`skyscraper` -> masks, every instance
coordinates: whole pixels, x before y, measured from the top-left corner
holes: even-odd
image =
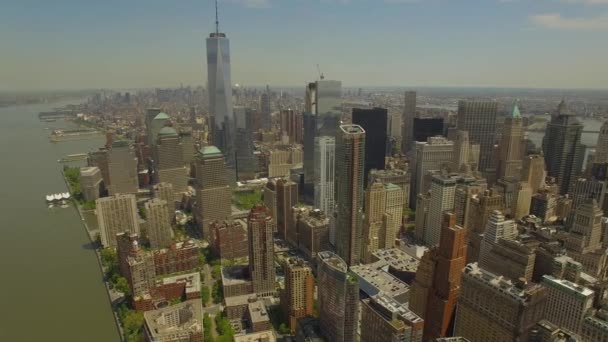
[[[547,289],[547,302],[544,308],[543,317],[553,323],[559,326],[579,334],[582,332],[582,326],[586,315],[593,305],[594,295],[594,291],[588,288],[564,279],[557,279],[549,275],[544,275],[542,283]]]
[[[360,126],[366,131],[365,152],[364,177],[364,187],[367,187],[369,172],[371,169],[381,170],[385,168],[385,155],[387,140],[387,109],[376,107],[372,109],[353,108],[352,113],[352,123]]]
[[[545,162],[543,156],[538,154],[528,155],[523,160],[522,174],[521,179],[529,184],[530,187],[533,194],[537,193],[540,189],[544,187],[545,181]]]
[[[253,289],[254,293],[263,297],[272,296],[275,292],[274,244],[273,233],[275,230],[275,223],[268,208],[262,204],[256,204],[250,211],[248,218],[249,267],[249,271],[251,276]]]
[[[294,333],[297,325],[297,320],[303,317],[313,315],[313,306],[314,300],[313,296],[314,290],[314,277],[311,268],[300,259],[286,259],[283,263],[283,267],[285,278],[285,287],[282,293],[280,303],[288,320],[289,327]]]
[[[404,95],[404,108],[402,122],[402,153],[408,153],[410,149],[414,148],[413,139],[413,131],[414,119],[416,115],[416,91],[406,91]]]
[[[235,139],[235,145],[236,163],[238,174],[237,176],[239,180],[253,179],[255,175],[256,165],[256,161],[254,155],[253,130],[253,113],[249,108],[238,106],[233,108],[236,122]]]
[[[279,236],[286,241],[297,241],[297,234],[295,230],[289,230],[290,217],[292,214],[292,207],[296,206],[298,202],[298,185],[292,181],[284,179],[279,179],[276,183],[276,195],[277,199],[275,220]]]
[[[514,105],[511,115],[506,118],[502,130],[502,139],[499,145],[500,153],[500,157],[498,161],[497,175],[497,179],[508,179],[519,180],[522,172],[522,154],[523,132],[521,116],[517,105]]]
[[[318,166],[315,168],[314,187],[314,207],[321,209],[326,215],[333,215],[334,207],[334,194],[335,160],[335,138],[328,136],[314,138],[315,145],[314,150],[315,159],[314,163]]]
[[[319,317],[321,334],[325,337],[327,341],[346,342],[355,342],[357,338],[357,331],[359,312],[359,288],[357,276],[351,271],[349,271],[346,262],[337,255],[328,251],[318,253],[319,261],[318,272],[319,284],[323,285],[318,287],[319,309]]]
[[[108,176],[109,180],[106,185],[110,196],[121,193],[136,193],[138,189],[138,181],[137,158],[132,147],[125,141],[117,141],[112,144],[112,148],[107,153]]]
[[[512,239],[517,235],[516,226],[514,220],[507,220],[501,211],[497,210],[494,210],[488,220],[483,238],[481,242],[481,250],[479,260],[479,266],[486,269],[486,258],[492,247],[498,243],[500,239]]]
[[[187,188],[187,184],[188,180],[187,175],[188,170],[185,166],[183,158],[183,153],[181,143],[177,132],[171,127],[164,127],[157,133],[157,140],[154,149],[155,160],[156,182],[165,182],[173,185],[174,192],[181,193],[185,192]]]
[[[169,216],[170,212],[166,201],[155,198],[145,203],[147,226],[148,238],[150,242],[150,246],[154,249],[168,248],[171,243],[171,237],[172,233]]]
[[[109,197],[100,198],[96,200],[96,213],[100,234],[101,242],[104,247],[116,247],[116,234],[123,232],[139,234],[139,216],[137,212],[137,208],[135,195],[131,194],[120,194]]]
[[[265,92],[260,96],[260,105],[261,121],[261,125],[263,129],[270,130],[271,128],[271,115],[270,96],[268,86]]]
[[[573,113],[569,112],[564,101],[559,104],[556,112],[547,126],[543,142],[543,149],[548,177],[556,177],[559,187],[560,194],[564,194],[568,192],[570,184],[574,177],[578,175],[581,170],[584,158],[585,146],[581,144],[581,137],[583,126],[576,118]]]
[[[234,165],[234,155],[233,151],[234,143],[234,122],[232,96],[232,91],[230,61],[229,40],[224,33],[219,32],[219,22],[216,9],[216,31],[210,34],[209,38],[206,39],[207,59],[207,90],[209,98],[209,108],[212,125],[213,142],[224,154],[228,165]]]
[[[437,174],[432,177],[431,186],[431,193],[428,212],[424,232],[424,241],[427,246],[432,246],[437,245],[440,241],[440,235],[442,231],[442,223],[444,219],[443,214],[446,211],[454,209],[454,203],[456,184],[456,179],[446,175]]]
[[[201,148],[196,158],[196,208],[195,217],[204,237],[209,237],[209,225],[212,221],[230,219],[231,211],[231,194],[229,186],[227,182],[226,169],[224,158],[220,150],[214,146],[206,146]]]
[[[594,163],[604,163],[608,162],[608,121],[605,121],[601,127],[596,146],[596,151],[594,161]]]
[[[472,142],[480,145],[480,157],[479,170],[485,174],[492,172],[492,156],[494,143],[496,132],[496,122],[498,106],[496,101],[459,101],[458,106],[457,127],[461,130],[465,130],[469,132],[469,137]]]
[[[367,263],[371,262],[372,254],[373,253],[380,248],[380,237],[383,223],[382,221],[385,210],[386,203],[385,198],[385,191],[382,183],[377,182],[375,183],[370,183],[366,190],[364,200],[365,204],[364,208],[365,214],[365,218],[363,224],[363,246],[362,251],[363,255],[362,259]]]
[[[455,324],[455,335],[464,337],[471,341],[503,341],[528,342],[530,332],[537,322],[542,318],[542,309],[546,299],[546,289],[538,284],[527,285],[523,282],[515,283],[502,277],[489,272],[474,263],[466,266],[462,274],[462,283]]]
[[[309,83],[306,89],[305,110],[303,121],[304,123],[304,159],[303,163],[304,171],[305,192],[314,192],[315,158],[315,138],[326,136],[335,137],[338,135],[342,112],[341,85],[341,81],[327,80],[322,79],[313,83]]]
[[[412,185],[413,189],[410,193],[410,204],[415,203],[416,196],[429,190],[430,186],[430,182],[424,180],[429,170],[440,170],[443,168],[450,168],[453,160],[454,144],[450,141],[443,137],[430,137],[427,142],[417,142],[415,145],[416,150],[415,167],[412,173]]]
[[[359,264],[361,253],[362,223],[363,191],[363,180],[366,132],[359,125],[341,125],[339,134],[336,140],[336,174],[335,199],[337,203],[336,228],[336,253],[343,258],[349,266]]]
[[[461,279],[466,257],[466,228],[456,225],[456,216],[452,213],[446,213],[442,216],[443,222],[439,246],[428,250],[424,255],[417,270],[415,279],[412,285],[410,296],[410,309],[425,320],[424,335],[425,341],[440,337],[448,336],[451,331],[457,303],[460,293]]]
[[[147,124],[146,138],[149,146],[153,146],[157,144],[158,134],[162,128],[170,124],[170,118],[165,112],[160,112],[154,116]],[[150,108],[146,114],[153,114],[156,110]]]

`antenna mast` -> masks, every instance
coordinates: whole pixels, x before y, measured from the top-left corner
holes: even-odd
[[[215,20],[216,28],[216,33],[219,37],[219,25],[218,8],[218,2],[219,1],[215,0],[215,12],[216,22]]]

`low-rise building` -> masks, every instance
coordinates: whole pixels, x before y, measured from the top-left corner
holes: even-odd
[[[199,247],[191,240],[174,243],[168,248],[164,248],[153,252],[154,262],[157,275],[170,274],[180,272],[190,271],[199,268]]]
[[[234,266],[223,267],[221,273],[224,298],[240,296],[253,294],[253,289],[252,282],[249,276],[249,265],[236,265]]]
[[[402,341],[421,342],[423,337],[424,325],[423,319],[418,316],[407,308],[407,304],[400,303],[388,296],[382,294],[362,300],[361,334],[361,342],[390,341]]]
[[[224,221],[215,221],[210,224],[211,242],[211,246],[216,254],[221,259],[231,260],[232,259],[246,258],[248,255],[248,236],[246,223],[242,220],[235,220],[231,222],[226,220]]]
[[[144,331],[146,342],[180,342],[187,341],[198,342],[203,341],[203,312],[200,300],[188,300],[188,301],[156,310],[144,312]]]

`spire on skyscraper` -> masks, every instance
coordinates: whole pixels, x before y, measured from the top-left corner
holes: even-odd
[[[215,20],[216,27],[216,34],[219,34],[219,24],[218,7],[218,2],[219,1],[215,0],[215,13],[216,21]]]

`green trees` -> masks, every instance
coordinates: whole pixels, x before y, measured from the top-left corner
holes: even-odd
[[[213,285],[212,293],[213,301],[216,305],[217,304],[222,302],[224,298],[222,284],[221,285],[221,280],[217,280]]]
[[[129,285],[127,279],[121,276],[117,276],[113,283],[115,289],[125,294],[125,295],[129,295],[131,291],[130,290]]]
[[[124,304],[118,308],[118,314],[121,324],[123,328],[126,341],[131,342],[136,342],[143,341],[143,336],[141,332],[142,327],[144,322],[144,318],[143,313],[135,311],[130,309]]]
[[[212,328],[212,321],[210,316],[208,313],[204,313],[203,319],[204,341],[205,342],[214,342],[214,341],[211,330]]]
[[[209,288],[207,286],[203,286],[201,290],[201,298],[203,305],[204,306],[206,307],[211,297]]]
[[[291,334],[291,330],[290,329],[285,323],[281,323],[279,326],[279,333],[284,334],[282,335]]]
[[[223,314],[215,316],[215,320],[216,324],[216,329],[219,335],[216,342],[222,342],[224,341],[228,342],[233,340],[234,332],[230,323],[227,317]]]

